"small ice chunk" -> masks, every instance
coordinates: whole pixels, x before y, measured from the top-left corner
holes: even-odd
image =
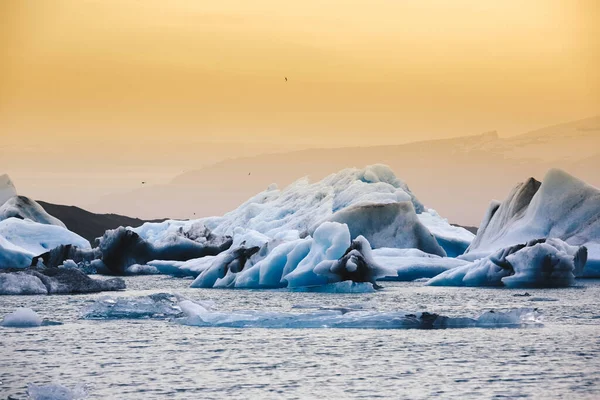
[[[28,386],[27,393],[30,399],[35,400],[72,400],[83,399],[88,396],[88,392],[86,386],[80,384],[71,389],[56,383],[47,385],[37,385],[29,383]]]
[[[3,320],[0,325],[4,327],[14,327],[18,328],[37,327],[41,326],[43,322],[42,318],[34,311],[29,308],[19,308],[11,313],[5,316]]]

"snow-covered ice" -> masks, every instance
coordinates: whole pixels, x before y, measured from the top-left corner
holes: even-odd
[[[325,221],[335,221],[348,223],[353,238],[361,235],[371,242],[371,247],[415,247],[435,254],[444,255],[443,245],[448,247],[452,253],[458,252],[457,248],[468,246],[474,236],[464,229],[452,226],[433,210],[425,210],[422,204],[410,190],[407,185],[396,177],[389,167],[382,165],[372,165],[362,169],[351,168],[332,174],[318,182],[312,183],[306,178],[301,179],[281,190],[273,186],[251,198],[234,210],[220,217],[212,217],[191,221],[168,220],[160,223],[147,223],[137,228],[129,228],[150,243],[164,243],[175,232],[193,231],[193,226],[205,226],[216,236],[236,236],[236,230],[242,228],[260,233],[272,239],[287,241],[312,234]],[[432,238],[432,233],[442,242],[441,246]]]

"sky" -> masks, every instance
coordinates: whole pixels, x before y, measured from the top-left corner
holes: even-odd
[[[0,173],[8,172],[22,192],[35,197],[77,204],[99,194],[127,189],[143,180],[152,182],[165,181],[179,173],[227,158],[260,153],[308,148],[393,144],[474,134],[496,129],[503,137],[600,113],[600,2],[593,0],[486,1],[482,0],[311,0],[283,2],[278,0],[233,1],[169,0],[4,0],[0,2]]]

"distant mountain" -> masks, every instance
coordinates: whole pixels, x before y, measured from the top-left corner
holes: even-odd
[[[74,206],[57,205],[41,201],[37,201],[48,213],[62,221],[70,231],[75,232],[89,241],[93,244],[95,238],[101,236],[109,229],[114,229],[120,226],[130,226],[134,227],[139,226],[146,222],[160,222],[165,220],[161,219],[148,221],[116,214],[96,214]]]
[[[329,149],[312,149],[292,152],[231,159],[179,175],[168,184],[144,187],[131,192],[103,197],[94,205],[93,210],[116,211],[144,218],[171,215],[178,218],[190,218],[222,214],[235,208],[251,196],[263,190],[274,182],[281,187],[307,175],[314,181],[347,167],[363,167],[370,164],[381,163],[389,165],[400,179],[404,181],[422,202],[453,222],[476,227],[492,199],[502,200],[516,181],[521,181],[531,176],[541,179],[550,168],[560,168],[592,185],[600,187],[600,116],[591,118],[549,127],[513,137],[501,138],[494,131],[479,135],[390,146],[356,147]]]

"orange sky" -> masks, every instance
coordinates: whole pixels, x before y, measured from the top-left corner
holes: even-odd
[[[308,0],[289,2],[274,0],[237,1],[163,0],[4,0],[0,2],[0,173],[8,171],[19,186],[40,197],[48,179],[80,174],[81,180],[106,173],[105,191],[124,188],[144,175],[160,179],[225,157],[280,149],[397,143],[478,133],[495,129],[502,135],[518,134],[539,127],[598,114],[600,110],[600,3],[594,0],[487,1],[483,0]]]

